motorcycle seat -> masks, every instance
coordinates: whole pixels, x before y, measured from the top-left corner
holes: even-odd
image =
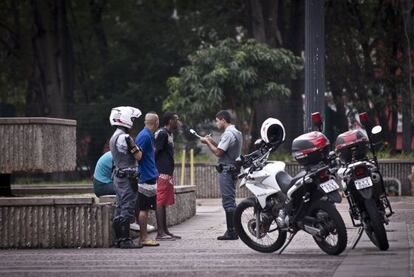
[[[276,180],[280,188],[283,193],[287,193],[288,190],[295,184],[298,179],[303,178],[303,177],[306,173],[306,171],[303,171],[299,172],[296,176],[292,177],[286,172],[282,171],[281,171],[276,174]]]

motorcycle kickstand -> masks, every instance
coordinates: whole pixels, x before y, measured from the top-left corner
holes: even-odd
[[[285,244],[278,254],[279,255],[283,254],[282,253],[290,243],[295,235],[296,235],[297,231],[295,232],[290,233],[290,235],[287,242]]]
[[[358,233],[357,238],[351,249],[354,249],[359,241],[363,233],[364,229],[365,228],[361,227],[358,229]]]

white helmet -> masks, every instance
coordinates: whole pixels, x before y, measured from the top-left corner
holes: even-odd
[[[121,126],[125,127],[129,129],[132,128],[133,122],[135,119],[140,117],[142,113],[139,109],[133,107],[127,106],[119,106],[121,107],[116,107],[111,110],[111,113],[109,118],[111,126]]]
[[[283,124],[278,119],[272,118],[267,118],[263,123],[261,127],[261,137],[264,142],[269,143],[280,143],[284,142],[285,138],[285,130]]]

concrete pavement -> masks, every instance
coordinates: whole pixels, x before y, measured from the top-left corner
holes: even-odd
[[[356,236],[356,229],[352,227],[347,211],[348,207],[345,201],[338,206],[348,228],[348,248],[339,256],[329,256],[320,250],[308,234],[300,232],[282,255],[259,253],[249,248],[240,241],[217,241],[216,237],[222,234],[225,228],[225,217],[218,199],[207,199],[197,200],[197,215],[184,223],[171,228],[172,232],[181,235],[184,239],[170,242],[161,242],[161,246],[134,250],[109,249],[61,249],[39,250],[0,250],[0,276],[169,276],[269,276],[332,276],[336,277],[349,276],[414,276],[414,197],[392,198],[393,207],[396,213],[387,227],[390,249],[384,252],[377,250],[364,233],[355,250],[349,248]]]

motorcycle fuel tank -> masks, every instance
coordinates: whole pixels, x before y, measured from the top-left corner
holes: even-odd
[[[308,167],[319,163],[324,160],[328,157],[330,143],[326,136],[322,133],[317,131],[313,131],[302,135],[294,139],[292,143],[292,154],[296,161],[303,166]]]

